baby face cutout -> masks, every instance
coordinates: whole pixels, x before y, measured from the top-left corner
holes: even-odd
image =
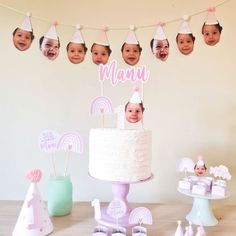
[[[194,47],[194,39],[195,39],[192,34],[180,34],[180,32],[177,36],[177,45],[180,52],[184,55],[188,55],[193,51]]]
[[[139,61],[141,53],[141,49],[139,45],[135,44],[129,44],[125,43],[122,47],[122,55],[123,59],[125,62],[127,64],[132,66],[137,64]]]
[[[84,61],[86,53],[86,49],[85,44],[77,43],[70,42],[67,46],[67,55],[69,60],[74,64],[78,64]]]
[[[17,28],[13,33],[13,43],[16,48],[21,51],[24,51],[30,48],[33,38],[34,38],[33,33],[28,31]]]
[[[58,57],[59,53],[59,46],[60,48],[59,40],[51,39],[44,37],[43,38],[40,48],[42,52],[43,55],[48,58],[48,59],[53,61],[54,60]]]
[[[204,25],[202,29],[202,33],[204,38],[205,43],[210,46],[213,46],[217,44],[220,40],[221,33],[219,28],[221,28],[217,25]]]
[[[159,40],[155,39],[153,41],[152,51],[156,58],[162,61],[166,61],[168,57],[169,53],[169,44],[167,39],[163,40]]]
[[[142,119],[143,115],[143,108],[141,104],[139,103],[132,103],[128,102],[125,109],[125,116],[127,121],[131,123],[135,123],[140,121]]]
[[[205,175],[206,173],[206,166],[204,165],[196,165],[194,169],[196,176],[201,177]]]
[[[93,44],[92,49],[91,47],[92,59],[93,63],[97,65],[102,64],[106,64],[108,61],[110,55],[109,51],[108,46],[106,46],[98,44]]]

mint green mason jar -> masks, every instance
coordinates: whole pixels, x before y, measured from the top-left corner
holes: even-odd
[[[71,180],[69,176],[54,176],[49,179],[48,199],[48,203],[47,208],[48,206],[48,212],[50,216],[63,216],[71,213],[72,207],[72,196],[73,188]]]

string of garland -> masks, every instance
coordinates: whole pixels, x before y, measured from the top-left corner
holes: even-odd
[[[7,5],[0,3],[0,7],[10,10],[22,15],[27,15],[25,14],[27,13],[22,11]],[[136,30],[140,29],[156,27],[157,23],[154,23],[152,24],[136,26],[135,25]],[[43,22],[51,23],[52,22],[48,19],[37,16],[32,15],[31,19],[32,18],[33,18]],[[163,22],[166,24],[177,22],[181,20],[182,18],[183,17],[178,17],[180,18],[170,19]],[[108,27],[110,31],[111,30],[127,30],[130,28],[128,27]],[[90,26],[83,26],[83,29],[94,30],[100,30],[101,28],[94,27]],[[187,16],[192,17],[203,13],[206,12],[206,9],[199,11],[194,13],[190,15]],[[213,6],[216,8],[230,1],[231,0],[224,0]],[[73,27],[74,28],[76,24],[74,25],[67,24],[61,23],[56,24],[59,26],[69,27]]]

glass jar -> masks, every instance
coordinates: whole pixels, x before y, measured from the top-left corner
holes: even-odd
[[[70,213],[72,208],[72,196],[73,188],[71,180],[69,176],[54,176],[49,179],[48,199],[48,212],[50,216],[61,216],[66,215]]]

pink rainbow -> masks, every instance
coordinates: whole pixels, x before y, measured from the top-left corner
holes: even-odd
[[[108,97],[104,96],[98,96],[91,102],[90,109],[90,114],[92,115],[104,113],[102,114],[108,114],[113,113],[113,109],[112,102]]]
[[[57,143],[58,150],[62,150],[74,152],[79,153],[83,153],[83,141],[79,134],[76,132],[69,132],[64,134],[59,138],[58,145]]]

